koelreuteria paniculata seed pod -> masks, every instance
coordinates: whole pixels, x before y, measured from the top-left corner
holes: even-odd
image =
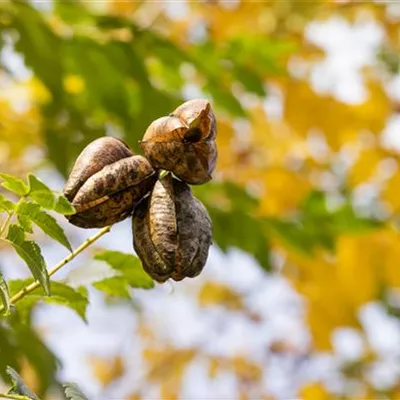
[[[103,137],[92,142],[83,150],[77,159],[63,192],[77,210],[76,214],[67,217],[72,224],[84,228],[98,228],[114,224],[132,215],[133,242],[134,248],[148,274],[159,283],[171,278],[176,281],[197,276],[204,268],[212,241],[212,224],[208,212],[202,203],[194,197],[188,184],[201,184],[209,181],[215,168],[217,157],[215,116],[208,101],[198,99],[185,102],[169,115],[158,119],[149,126],[140,144],[146,157],[133,154],[129,147],[122,141],[111,137]],[[173,178],[170,172],[158,181],[158,169],[172,172],[178,179]]]
[[[168,116],[162,117],[154,121],[148,128],[141,142],[141,146],[146,156],[154,168],[164,169],[172,172],[180,179],[190,184],[202,184],[212,179],[212,174],[215,168],[217,159],[216,134],[216,120],[210,104],[207,100],[190,100],[180,106]]]
[[[73,224],[83,228],[98,228],[113,224],[127,218],[132,212],[135,206],[152,188],[157,178],[156,172],[145,157],[138,155],[134,155],[126,145],[117,139],[106,137],[95,140],[86,147],[76,161],[63,192],[76,209],[77,213],[68,217],[69,221]]]
[[[179,281],[187,277],[195,277],[202,271],[206,262],[210,246],[212,242],[212,227],[211,220],[203,204],[193,196],[189,186],[183,182],[173,178],[169,174],[163,178],[157,181],[149,197],[145,198],[138,206],[134,212],[132,224],[134,239],[134,248],[142,262],[144,268],[149,275],[158,282],[163,282],[170,278]]]

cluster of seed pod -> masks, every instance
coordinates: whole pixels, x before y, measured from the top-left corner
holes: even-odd
[[[216,134],[216,120],[209,102],[205,100],[191,100],[183,104],[168,116],[157,119],[148,127],[140,144],[146,156],[134,155],[125,143],[115,138],[105,137],[95,140],[84,149],[76,161],[63,192],[76,208],[76,214],[68,217],[70,223],[83,228],[98,228],[114,224],[132,215],[133,245],[147,273],[158,282],[164,282],[170,278],[179,281],[186,277],[195,277],[203,270],[212,240],[212,227],[211,220],[206,209],[200,201],[194,197],[188,184],[201,184],[210,181],[216,164],[217,152],[215,140]],[[160,178],[159,170],[169,172]]]

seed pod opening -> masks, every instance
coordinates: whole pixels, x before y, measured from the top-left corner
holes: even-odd
[[[212,179],[212,174],[216,166],[217,150],[215,141],[216,133],[216,120],[210,104],[207,100],[191,100],[181,105],[167,117],[159,118],[148,127],[140,144],[146,156],[155,168],[164,169],[172,172],[178,177],[189,184],[202,184]]]
[[[76,209],[77,213],[67,217],[70,223],[83,228],[100,228],[121,221],[130,215],[136,205],[151,189],[157,179],[157,174],[147,159],[142,156],[134,155],[121,141],[111,138],[102,138],[94,142],[85,149],[78,159],[64,190],[64,194],[68,194],[68,197]]]
[[[164,282],[170,278],[179,281],[187,277],[195,277],[201,272],[205,265],[212,240],[212,227],[211,220],[203,204],[193,196],[188,185],[176,179],[169,175],[156,182],[150,196],[143,200],[136,208],[133,217],[132,224],[134,240],[133,245],[135,250],[141,261],[146,272],[158,282]]]
[[[196,99],[185,102],[181,105],[171,113],[171,115],[180,119],[193,129],[197,127],[201,134],[203,140],[214,140],[216,137],[216,120],[210,104],[207,100],[201,99]]]

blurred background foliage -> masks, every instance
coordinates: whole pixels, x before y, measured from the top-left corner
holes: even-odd
[[[0,62],[0,171],[18,175],[52,166],[65,178],[79,152],[93,139],[105,135],[121,137],[139,152],[138,142],[151,121],[170,112],[186,98],[205,97],[212,101],[218,120],[218,167],[212,184],[192,188],[198,197],[205,203],[213,219],[215,245],[225,252],[235,247],[253,256],[266,275],[283,275],[305,303],[304,321],[311,338],[307,348],[297,349],[289,342],[276,341],[269,346],[267,359],[260,363],[232,351],[232,357],[220,357],[202,351],[202,347],[180,348],[158,342],[157,333],[143,324],[138,331],[144,341],[143,355],[147,370],[141,386],[128,399],[146,398],[147,385],[158,386],[161,399],[179,398],[185,371],[195,358],[208,359],[210,379],[218,379],[219,371],[229,371],[237,381],[237,399],[276,398],[261,385],[270,357],[301,359],[333,351],[332,335],[337,328],[355,328],[365,347],[359,359],[338,365],[344,383],[339,389],[313,378],[298,388],[297,395],[303,399],[358,398],[400,398],[400,385],[395,383],[382,387],[367,377],[378,358],[360,320],[360,309],[376,301],[396,323],[400,310],[400,236],[397,223],[400,206],[399,139],[386,133],[399,111],[399,96],[393,83],[399,71],[400,14],[398,5],[392,2],[283,1],[205,1],[159,2],[110,0],[101,2],[63,0],[43,2],[7,1],[0,2],[0,23],[2,54]],[[354,99],[351,91],[338,82],[320,66],[331,59],[314,26],[329,26],[332,20],[345,29],[378,29],[380,38],[366,61],[359,61],[354,78],[362,88],[362,95]],[[246,295],[211,279],[202,286],[196,296],[200,307],[223,307],[225,313],[239,313],[257,324],[260,318],[246,307]],[[24,363],[10,363],[35,384],[35,376],[50,376],[43,368],[55,371],[54,357],[39,350],[43,362],[23,350],[25,326],[11,344],[20,348]],[[106,387],[126,373],[122,360],[116,356],[115,360],[91,359],[95,377]],[[4,363],[2,352],[6,339],[0,341],[0,364]],[[9,328],[0,326],[0,339]],[[333,34],[330,41],[341,40]]]

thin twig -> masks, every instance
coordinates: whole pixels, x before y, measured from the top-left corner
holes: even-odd
[[[19,199],[18,203],[16,203],[15,208],[11,211],[13,212],[9,213],[4,223],[0,229],[0,237],[2,236],[6,229],[13,216],[14,216],[16,211],[20,205],[24,202],[25,198],[24,196]]]
[[[55,266],[47,272],[50,278],[53,275],[64,266],[71,261],[78,255],[93,243],[111,230],[111,226],[106,226],[108,227],[103,228],[97,233],[95,235],[88,239],[80,246]],[[9,303],[14,304],[39,287],[40,285],[39,281],[35,281],[22,289],[13,296],[11,298]],[[0,306],[0,315],[4,310],[4,306]]]
[[[0,398],[8,399],[19,400],[32,400],[29,397],[15,394],[4,394],[0,393]]]
[[[14,209],[8,214],[6,220],[5,220],[3,225],[0,230],[0,237],[2,236],[7,227],[7,226],[11,220],[11,219],[15,214],[15,212],[22,203],[24,202],[25,198],[24,196],[19,199],[17,204],[16,204]]]
[[[4,223],[0,229],[0,237],[6,229],[6,228],[10,221],[13,215],[13,213],[9,213]]]

